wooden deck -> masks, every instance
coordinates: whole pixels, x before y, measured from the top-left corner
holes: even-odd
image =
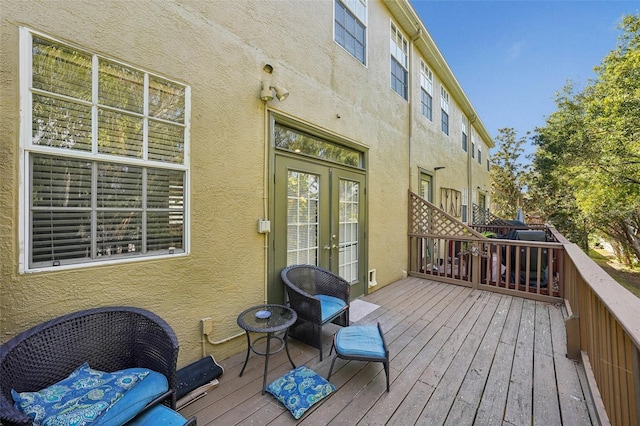
[[[218,387],[181,410],[184,416],[197,415],[199,425],[257,425],[318,424],[469,425],[597,425],[592,399],[586,389],[586,377],[582,366],[566,358],[564,320],[567,311],[561,306],[411,277],[386,286],[362,299],[381,306],[357,323],[381,323],[390,352],[390,392],[386,393],[383,364],[337,360],[331,380],[338,390],[311,409],[297,422],[272,395],[261,393],[264,358],[252,354],[243,377],[238,377],[245,352],[220,361],[225,370]],[[332,358],[328,354],[332,336],[338,326],[325,327],[325,357],[320,363],[317,350],[291,339],[290,350],[296,365],[304,364],[326,377]],[[268,382],[292,369],[283,350],[271,358]]]

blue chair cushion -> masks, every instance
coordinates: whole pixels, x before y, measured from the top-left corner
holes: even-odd
[[[125,425],[128,426],[153,426],[157,425],[168,426],[184,426],[188,421],[181,415],[175,411],[164,405],[160,404],[148,409],[138,417]]]
[[[339,354],[352,357],[385,358],[386,354],[384,348],[383,342],[377,326],[373,325],[358,325],[342,328],[337,332],[336,339],[336,349]]]
[[[321,306],[322,323],[328,320],[334,316],[346,306],[346,303],[342,300],[338,298],[331,296],[319,294],[314,297],[320,300]]]
[[[121,425],[134,418],[145,406],[156,398],[168,391],[168,382],[166,378],[163,374],[143,368],[130,368],[132,369],[122,370],[131,373],[140,373],[144,372],[148,373],[145,379],[129,390],[96,421],[96,425]]]
[[[148,374],[148,370],[134,372],[126,370],[110,373],[93,369],[85,362],[74,371],[66,378],[53,385],[36,392],[18,392],[11,390],[12,396],[15,402],[15,407],[31,418],[34,424],[45,424],[49,425],[60,424],[75,426],[84,426],[97,420],[118,402],[126,393],[144,380]]]

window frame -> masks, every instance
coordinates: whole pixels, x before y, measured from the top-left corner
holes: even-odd
[[[450,99],[449,94],[443,85],[441,88],[441,130],[445,135],[449,136],[450,132],[449,124],[450,114],[449,116]]]
[[[472,133],[471,142],[471,158],[474,159],[476,158],[475,154],[476,148],[476,140],[475,135],[476,134]]]
[[[463,118],[462,125],[462,150],[465,152],[469,151],[468,150],[468,141],[467,124],[465,120]]]
[[[429,121],[433,121],[433,73],[424,60],[421,60],[420,78],[421,92],[421,112]]]
[[[391,22],[390,45],[390,65],[391,89],[407,101],[409,100],[409,59],[408,41],[394,22]],[[401,84],[403,93],[399,92],[395,83]],[[398,76],[396,71],[401,69],[402,75]],[[397,57],[401,55],[404,57]]]
[[[18,273],[24,273],[56,271],[134,262],[188,255],[190,251],[190,128],[191,88],[182,82],[145,70],[88,48],[64,41],[45,33],[19,26],[20,122],[19,149],[20,153],[19,224],[19,256]],[[119,251],[113,255],[101,255],[94,249],[99,241],[93,229],[98,226],[100,214],[111,211],[141,210],[137,207],[113,209],[108,208],[106,198],[100,198],[97,186],[100,179],[96,171],[101,164],[119,167],[140,169],[144,175],[163,170],[169,174],[175,172],[181,177],[182,226],[181,239],[182,247],[153,250],[143,253],[134,249],[128,254]],[[32,214],[39,209],[33,204],[32,193],[34,186],[32,161],[37,158],[47,158],[57,162],[79,161],[88,164],[92,170],[89,196],[92,200],[89,207],[84,208],[91,216],[90,221],[92,228],[89,244],[92,254],[86,258],[72,257],[68,260],[32,261],[32,255],[35,247],[32,238]],[[47,42],[80,52],[91,59],[90,71],[91,100],[85,102],[73,96],[69,97],[60,92],[51,92],[34,86],[33,78],[34,38],[43,39]],[[35,106],[34,95],[56,101],[68,99],[78,105],[90,106],[91,112],[89,139],[90,149],[80,150],[34,143],[33,123]],[[124,109],[114,108],[98,100],[99,67],[101,62],[105,64],[119,66],[143,74],[145,97],[143,101],[144,112],[140,114]],[[140,155],[118,155],[99,148],[99,113],[104,111],[139,116],[145,121],[143,141]],[[181,120],[163,119],[149,113],[150,101],[147,96],[150,80],[160,81],[179,86],[184,91]],[[149,158],[152,146],[148,138],[148,127],[152,125],[172,125],[183,130],[181,138],[182,144],[181,161],[167,161]],[[146,182],[138,189],[134,189],[128,194],[137,194],[142,199],[146,198],[149,187]],[[171,210],[156,210],[151,202],[141,208],[148,214],[163,211],[171,217]],[[171,184],[167,183],[167,197],[171,198]],[[48,213],[56,210],[52,208],[39,210]],[[143,246],[150,242],[148,234]],[[69,207],[61,212],[70,212]],[[143,227],[147,230],[148,224],[144,223]]]
[[[367,42],[368,34],[367,20],[368,8],[367,0],[334,0],[333,38],[335,43],[345,50],[353,57],[365,66],[367,65],[368,56],[367,52],[368,44]],[[360,24],[363,31],[363,39],[360,41],[356,35],[349,32],[347,27],[338,22],[338,6],[342,7],[344,13],[356,24]],[[362,46],[363,56],[361,60],[356,54],[356,49],[352,52],[346,44],[348,44],[345,39],[345,44],[340,43],[337,37],[338,32],[336,30],[338,25],[342,28],[347,36]],[[360,11],[353,9],[358,9],[358,3],[362,7]]]

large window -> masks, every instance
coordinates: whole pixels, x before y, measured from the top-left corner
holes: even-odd
[[[128,65],[23,29],[21,33],[21,68],[29,73],[21,84],[23,124],[21,146],[24,153],[22,167],[24,190],[23,205],[25,229],[21,270],[30,270],[64,265],[127,259],[185,252],[187,231],[186,196],[188,173],[188,133],[190,93],[189,87]]]
[[[334,33],[335,41],[363,64],[366,64],[366,17],[367,13],[366,0],[335,0],[335,26]]]
[[[468,143],[467,126],[466,122],[463,118],[462,127],[462,147],[463,151],[467,152],[468,148]]]
[[[449,135],[449,95],[445,88],[441,86],[441,129],[444,134]]]
[[[421,61],[421,74],[420,78],[421,90],[421,113],[432,122],[432,113],[433,107],[432,103],[433,97],[433,73],[423,61]]]
[[[408,42],[393,23],[391,23],[391,85],[392,89],[402,96],[406,100],[408,100]]]
[[[472,140],[471,147],[471,157],[474,158],[475,158],[475,153],[476,145],[475,138],[475,134],[472,134],[471,142]]]

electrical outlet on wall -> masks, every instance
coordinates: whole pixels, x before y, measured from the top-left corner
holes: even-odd
[[[213,330],[213,324],[212,319],[211,317],[208,317],[201,319],[202,333],[204,335],[208,335],[212,334]]]

